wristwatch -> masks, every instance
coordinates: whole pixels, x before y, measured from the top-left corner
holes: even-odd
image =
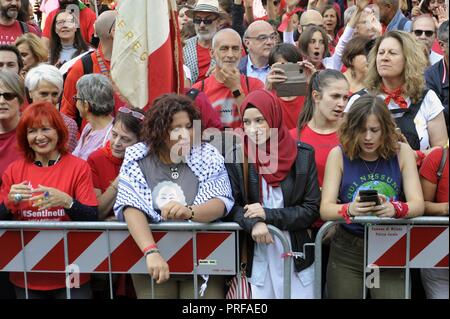
[[[232,91],[233,96],[236,98],[239,98],[237,97],[241,96],[242,93],[241,92],[238,88],[237,90]]]

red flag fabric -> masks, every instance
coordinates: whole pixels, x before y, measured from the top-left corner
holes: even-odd
[[[175,0],[120,0],[117,5],[118,15],[116,21],[115,37],[111,62],[111,76],[115,85],[122,95],[132,106],[145,109],[149,107],[154,99],[162,94],[172,92],[183,93],[183,72],[182,51],[176,12]]]

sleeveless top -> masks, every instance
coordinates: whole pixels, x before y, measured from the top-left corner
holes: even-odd
[[[403,200],[403,196],[402,177],[397,154],[391,158],[386,160],[381,157],[374,161],[365,161],[358,157],[351,161],[343,152],[343,174],[339,194],[340,203],[344,204],[354,201],[360,190],[377,190],[379,194],[386,196],[389,201]],[[364,236],[364,229],[363,225],[357,224],[341,224],[342,227],[349,232],[360,237]]]

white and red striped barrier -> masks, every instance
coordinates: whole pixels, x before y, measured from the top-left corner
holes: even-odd
[[[0,229],[0,271],[55,272],[64,272],[69,264],[76,264],[82,273],[148,273],[142,253],[127,230],[100,230],[96,231],[70,230],[23,230],[23,244],[20,230]],[[236,233],[232,231],[200,231],[196,232],[188,231],[153,231],[153,235],[163,257],[168,262],[171,274],[194,274],[194,254],[198,274],[210,274],[231,275],[236,273]]]
[[[402,268],[407,267],[407,260],[409,255],[409,268],[449,268],[449,230],[448,226],[420,226],[416,225],[410,227],[410,241],[409,254],[407,250],[407,234],[409,226],[403,225],[379,225],[368,227],[368,252],[367,265],[373,264],[379,267],[398,267]]]

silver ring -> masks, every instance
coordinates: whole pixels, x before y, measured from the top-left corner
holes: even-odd
[[[22,194],[16,193],[13,197],[15,202],[20,202],[23,198]]]

